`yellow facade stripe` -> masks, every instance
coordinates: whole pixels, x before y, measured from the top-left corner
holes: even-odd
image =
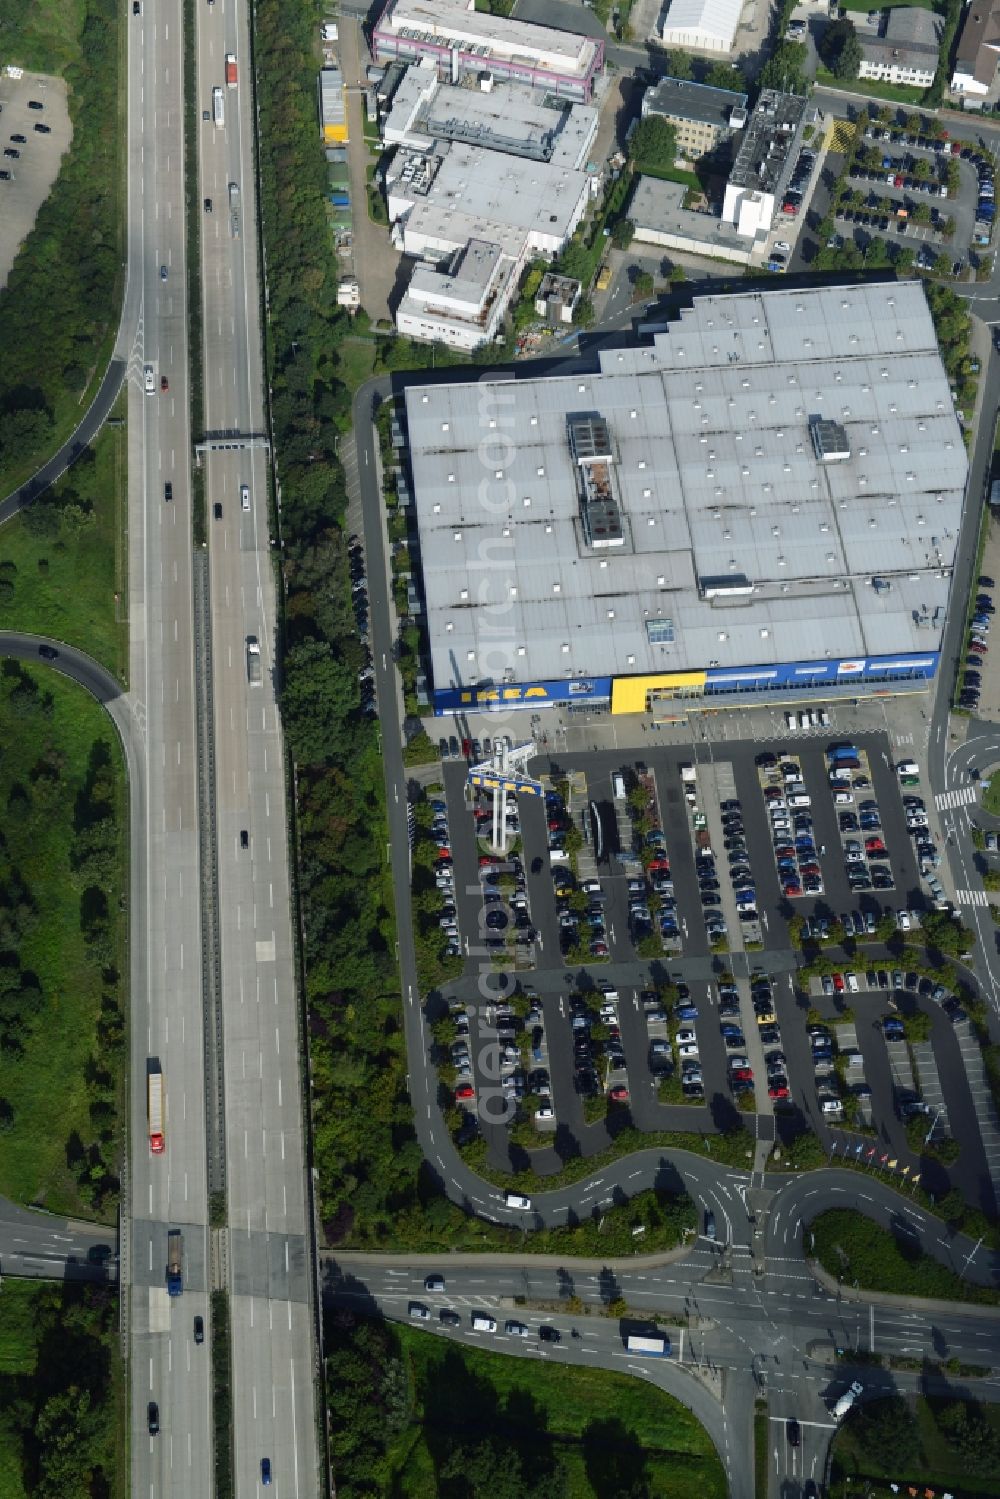
[[[612,714],[641,713],[646,711],[648,695],[652,692],[694,688],[699,689],[704,687],[707,673],[703,671],[615,678],[612,685]]]

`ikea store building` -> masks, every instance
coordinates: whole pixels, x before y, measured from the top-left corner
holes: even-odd
[[[965,447],[920,282],[705,296],[644,346],[601,352],[599,371],[528,379],[497,378],[407,389],[407,431],[432,669],[434,712],[443,715],[576,704],[623,713],[656,712],[682,698],[684,712],[759,699],[798,703],[925,689],[935,676],[968,475]]]

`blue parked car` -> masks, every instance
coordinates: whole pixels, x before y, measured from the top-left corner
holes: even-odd
[[[678,1019],[686,1021],[692,1021],[698,1019],[698,1007],[692,1004],[686,1004],[677,1008],[676,1013]]]

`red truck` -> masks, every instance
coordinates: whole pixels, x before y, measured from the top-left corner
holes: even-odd
[[[231,88],[236,88],[238,83],[237,60],[235,54],[226,54],[225,61],[225,77],[226,85]]]

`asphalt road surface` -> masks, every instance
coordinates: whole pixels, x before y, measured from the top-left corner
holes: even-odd
[[[411,1304],[427,1306],[432,1316],[422,1325],[435,1335],[531,1359],[601,1366],[639,1375],[683,1401],[705,1425],[724,1464],[734,1499],[753,1494],[753,1400],[767,1397],[773,1430],[775,1474],[791,1497],[809,1477],[822,1482],[833,1430],[832,1406],[854,1378],[862,1380],[867,1398],[897,1390],[948,1390],[949,1380],[932,1375],[923,1384],[911,1374],[852,1361],[851,1354],[940,1363],[953,1358],[983,1369],[977,1398],[1000,1401],[1000,1369],[995,1369],[1000,1310],[828,1290],[814,1280],[803,1256],[803,1237],[814,1214],[831,1205],[864,1212],[887,1225],[905,1216],[915,1242],[943,1262],[963,1266],[970,1279],[995,1285],[1000,1277],[1000,1259],[965,1240],[948,1242],[940,1224],[890,1190],[850,1172],[819,1172],[789,1182],[776,1193],[754,1186],[749,1177],[715,1168],[715,1199],[729,1197],[733,1213],[717,1218],[717,1241],[698,1236],[684,1252],[617,1262],[525,1254],[323,1255],[326,1303],[411,1322]],[[643,1330],[655,1315],[672,1342],[670,1360],[638,1357],[624,1346],[629,1329]],[[794,1415],[802,1427],[802,1447],[787,1451],[785,1424]],[[471,1325],[475,1310],[494,1315],[497,1332],[477,1332]],[[445,1291],[428,1292],[424,1278],[433,1272],[444,1275]],[[508,1318],[528,1325],[528,1339],[506,1332]],[[608,1316],[608,1305],[619,1298],[627,1304],[624,1318]],[[539,1326],[558,1328],[558,1343],[540,1341]],[[459,1314],[457,1328],[439,1321],[442,1307]]]
[[[220,949],[233,1374],[233,1407],[236,1494],[257,1494],[262,1457],[270,1458],[276,1492],[304,1499],[320,1494],[315,1397],[315,1298],[300,1075],[301,1047],[292,939],[284,750],[278,708],[275,580],[269,534],[267,449],[261,444],[211,451],[204,459],[208,505],[218,925]],[[201,218],[205,424],[207,433],[255,435],[265,427],[250,48],[246,6],[196,7],[198,104],[209,108],[213,88],[224,85],[225,54],[237,56],[238,87],[224,87],[225,124],[199,123],[200,202],[211,198],[214,210]],[[248,682],[247,639],[260,642],[261,684]]]
[[[213,1469],[209,1344],[193,1345],[193,1317],[208,1319],[210,1286],[207,1194],[194,637],[193,633],[189,400],[183,174],[183,39],[179,9],[144,5],[140,17],[128,16],[128,279],[117,353],[128,363],[130,662],[130,709],[147,768],[142,805],[131,824],[132,893],[131,958],[132,1024],[129,1215],[123,1226],[122,1277],[130,1287],[131,1377],[131,1490],[138,1495],[186,1495],[211,1492]],[[148,1149],[146,1073],[154,1059],[163,1070],[165,1095],[165,1153],[154,1157]],[[183,1235],[184,1293],[170,1298],[166,1289],[167,1233],[173,1228]],[[145,1416],[151,1399],[159,1405],[160,1434],[149,1436]],[[144,368],[152,366],[154,393],[144,393]],[[165,501],[165,483],[173,484],[173,501]]]

